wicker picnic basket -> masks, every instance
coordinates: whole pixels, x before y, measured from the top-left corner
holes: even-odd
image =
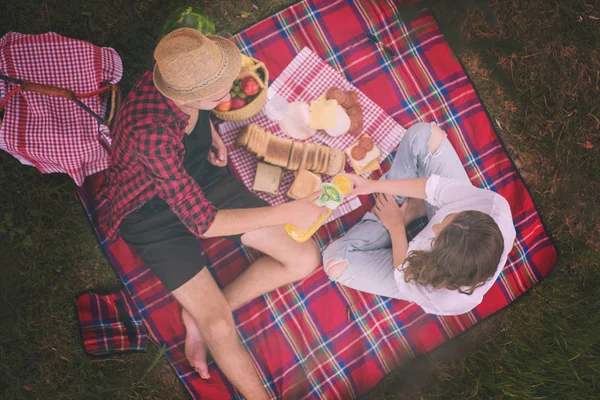
[[[232,121],[236,122],[245,121],[259,112],[266,102],[269,75],[266,66],[259,60],[252,58],[254,65],[242,68],[236,79],[243,79],[248,76],[252,77],[259,83],[260,91],[256,97],[249,103],[238,109],[225,112],[221,112],[213,110],[214,115],[218,118],[227,121]]]

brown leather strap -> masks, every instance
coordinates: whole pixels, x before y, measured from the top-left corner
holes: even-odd
[[[61,97],[71,100],[76,97],[71,90],[62,88],[55,87],[23,80],[21,84],[23,91],[35,92],[47,95]]]

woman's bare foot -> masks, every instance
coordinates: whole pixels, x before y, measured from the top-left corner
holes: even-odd
[[[426,212],[425,201],[421,199],[411,198],[406,198],[404,202],[407,202],[407,208],[405,212],[405,222],[404,220],[406,226],[416,219],[427,215]]]
[[[207,358],[207,346],[195,322],[190,314],[184,309],[182,309],[182,319],[186,328],[185,349],[185,354],[190,364],[199,374],[202,379],[209,379],[210,375],[208,371]]]

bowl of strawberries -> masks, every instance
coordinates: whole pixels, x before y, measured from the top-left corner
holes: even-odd
[[[268,84],[268,72],[264,64],[258,60],[242,54],[242,67],[230,91],[231,99],[220,103],[217,106],[213,111],[214,115],[218,118],[227,121],[244,121],[258,113],[264,105],[266,100]]]

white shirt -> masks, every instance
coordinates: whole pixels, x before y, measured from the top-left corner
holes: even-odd
[[[418,304],[428,313],[442,315],[456,315],[468,312],[481,303],[483,296],[494,283],[504,267],[508,255],[512,248],[516,235],[509,203],[500,195],[492,191],[478,188],[467,182],[455,179],[432,175],[426,182],[426,201],[435,207],[439,208],[426,227],[409,243],[408,253],[415,250],[431,251],[432,241],[436,238],[431,226],[442,222],[449,214],[470,210],[479,211],[490,215],[499,227],[504,239],[504,249],[497,269],[493,277],[479,287],[470,295],[461,293],[457,290],[441,289],[434,289],[433,287],[405,281],[403,269],[404,264],[395,270],[395,278],[404,299]]]

